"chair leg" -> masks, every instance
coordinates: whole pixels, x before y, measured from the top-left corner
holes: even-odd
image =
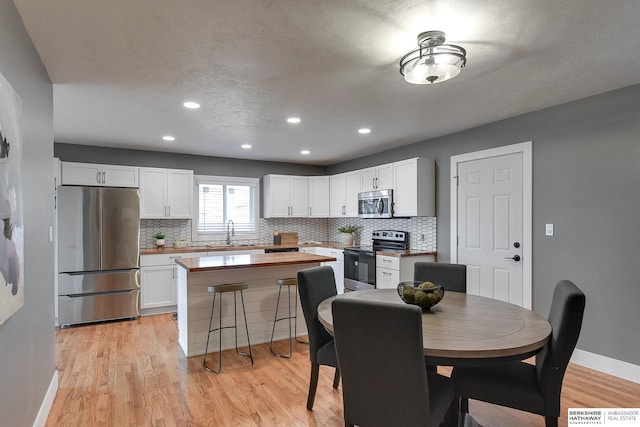
[[[219,324],[220,328],[218,329],[219,337],[218,359],[219,361],[218,365],[218,369],[212,369],[206,366],[206,361],[208,350],[210,336],[212,329],[211,329],[214,313],[215,304],[216,296],[216,292],[214,292],[212,306],[211,316],[210,318],[209,329],[203,362],[203,367],[206,371],[218,374],[221,372],[222,362],[222,355],[221,351],[222,343],[222,310],[221,306],[219,312],[220,313],[219,320]]]
[[[469,402],[468,398],[461,397],[460,400],[460,413],[464,413],[465,414],[469,413]]]
[[[558,427],[558,417],[549,416],[545,416],[545,426],[548,427]]]
[[[296,285],[295,294],[295,302],[294,307],[295,313],[294,324],[294,328],[295,338],[296,342],[303,344],[309,344],[309,342],[298,338],[297,335],[297,321],[298,301],[298,294],[297,287]]]
[[[313,407],[318,382],[319,372],[319,365],[312,362],[311,367],[311,373],[308,397],[307,406],[308,411],[313,409]]]
[[[453,426],[458,427],[460,424],[459,420],[460,418],[460,404],[461,398],[454,398],[449,407],[445,415],[445,417],[441,425],[448,426]]]
[[[339,384],[341,375],[338,367],[336,367],[334,376],[333,387],[334,389],[338,389]]]
[[[249,353],[239,352],[237,345],[237,328],[236,331],[236,352],[240,355],[249,357],[253,366],[254,362],[254,359],[252,354],[252,350],[250,340],[247,321],[245,305],[244,301],[243,292],[244,291],[240,290],[240,294],[241,298],[246,333]],[[234,294],[234,306],[236,301],[235,291]]]

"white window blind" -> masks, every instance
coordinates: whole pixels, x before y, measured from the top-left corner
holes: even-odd
[[[256,223],[257,219],[257,180],[248,180],[252,182],[234,182],[232,178],[220,178],[210,177],[206,179],[197,179],[198,206],[196,231],[198,235],[203,237],[208,236],[212,237],[216,235],[226,234],[228,221],[232,221],[236,236],[254,237],[257,233]]]

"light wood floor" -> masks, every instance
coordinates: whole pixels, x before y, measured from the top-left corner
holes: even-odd
[[[202,370],[202,357],[185,358],[178,346],[176,323],[170,314],[142,318],[137,321],[114,322],[66,329],[57,331],[57,367],[59,371],[59,389],[46,426],[321,426],[343,426],[341,392],[332,389],[333,368],[321,367],[317,394],[313,413],[306,410],[309,374],[308,346],[295,343],[293,359],[281,359],[271,355],[267,344],[254,345],[255,366],[251,366],[249,360],[230,351],[223,352],[223,373],[216,375]],[[640,385],[571,364],[564,381],[560,426],[567,426],[567,407],[640,407]],[[542,417],[471,400],[470,411],[475,419],[486,427],[497,426],[539,427],[545,426]],[[288,343],[281,341],[279,349],[286,352]]]

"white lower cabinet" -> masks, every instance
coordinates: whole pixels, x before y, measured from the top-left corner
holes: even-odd
[[[171,306],[177,305],[177,299],[175,281],[175,275],[176,273],[175,266],[153,266],[141,268],[141,282],[140,309],[146,309]]]
[[[141,315],[150,314],[155,314],[175,311],[177,302],[177,292],[176,265],[175,260],[179,258],[194,258],[208,255],[206,252],[196,252],[192,253],[140,255],[140,262],[141,281],[140,302]]]
[[[376,287],[379,289],[395,289],[400,282],[413,280],[414,270],[414,266],[416,262],[435,262],[435,256],[431,255],[409,256],[397,257],[399,256],[376,255]]]
[[[326,262],[322,264],[332,267],[334,271],[336,286],[338,294],[344,293],[344,268],[343,251],[338,249],[328,248],[317,248],[320,249],[319,254],[336,258],[336,262]]]
[[[344,268],[343,251],[339,249],[320,247],[305,247],[299,249],[301,252],[320,255],[333,257],[336,258],[336,262],[325,262],[321,264],[324,266],[330,266],[334,271],[336,286],[338,294],[344,293]]]

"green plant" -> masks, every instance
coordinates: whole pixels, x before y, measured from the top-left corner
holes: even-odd
[[[156,232],[153,237],[157,239],[164,239],[166,237],[166,233],[162,232]]]
[[[348,225],[346,226],[340,227],[339,230],[342,233],[352,234],[357,232],[358,231],[360,227],[355,225]]]

